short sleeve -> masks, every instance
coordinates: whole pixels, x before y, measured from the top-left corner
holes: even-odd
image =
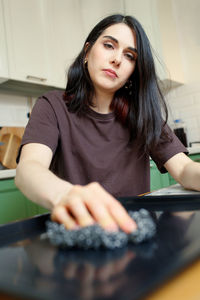
[[[58,124],[57,120],[56,115],[52,106],[48,99],[44,97],[40,97],[36,102],[34,106],[28,123],[26,127],[18,153],[16,161],[19,162],[21,150],[23,145],[30,143],[38,143],[43,144],[47,146],[52,150],[54,154],[57,147],[59,136]]]
[[[177,154],[182,152],[186,154],[188,154],[188,150],[187,149],[169,127],[168,125],[165,125],[163,129],[163,133],[162,134],[164,134],[164,130],[166,132],[169,138],[167,141],[163,139],[161,134],[160,143],[159,141],[157,148],[150,152],[150,155],[152,159],[153,159],[161,173],[163,173],[167,172],[165,168],[164,169],[164,164],[172,157]]]

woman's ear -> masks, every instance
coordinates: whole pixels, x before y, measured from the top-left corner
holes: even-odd
[[[84,49],[85,55],[85,59],[87,59],[87,53],[89,49],[88,49],[90,44],[88,43],[90,42],[86,42]]]

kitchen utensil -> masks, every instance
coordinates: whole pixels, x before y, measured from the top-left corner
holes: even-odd
[[[2,127],[0,130],[0,141],[2,141],[1,138],[2,135],[9,133],[16,135],[21,138],[22,138],[22,137],[24,133],[25,128],[23,127]]]
[[[0,161],[3,166],[7,168],[12,169],[16,168],[16,160],[18,149],[20,145],[21,141],[21,139],[20,137],[16,135],[11,133],[8,133],[1,136],[1,140],[4,144],[0,147]]]
[[[10,169],[16,168],[16,158],[19,146],[20,146],[21,140],[24,133],[24,127],[2,127],[0,130],[0,142],[4,144],[0,146],[0,161],[3,166]]]

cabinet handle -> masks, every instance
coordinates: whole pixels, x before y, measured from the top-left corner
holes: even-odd
[[[41,81],[43,82],[47,80],[46,78],[42,78],[34,76],[28,75],[27,74],[26,79],[30,80],[34,80]]]

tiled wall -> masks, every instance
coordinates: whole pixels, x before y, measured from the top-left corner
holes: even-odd
[[[13,92],[12,94],[6,93],[1,93],[0,91],[0,127],[25,127],[28,121],[28,115],[37,99],[38,98],[32,97],[28,97],[16,95]]]
[[[186,129],[188,142],[200,141],[200,81],[199,84],[187,84],[179,87],[171,91],[167,96],[167,102],[169,110],[169,124],[173,129],[173,120],[178,119],[182,119],[186,126]]]
[[[176,22],[176,29],[179,42],[185,81],[185,84],[171,91],[167,96],[167,100],[170,111],[169,125],[170,123],[171,125],[174,119],[181,118],[186,124],[188,140],[189,142],[200,141],[200,36],[199,31],[200,21],[199,17],[200,5],[200,0],[194,0],[190,1],[186,0],[176,0],[172,1],[174,17]],[[171,50],[173,53],[173,44]]]
[[[29,113],[29,108],[27,98],[25,97],[7,94],[4,94],[0,93],[0,126],[2,127],[6,126],[17,127],[22,127],[26,126],[28,120],[27,115],[28,111]]]

